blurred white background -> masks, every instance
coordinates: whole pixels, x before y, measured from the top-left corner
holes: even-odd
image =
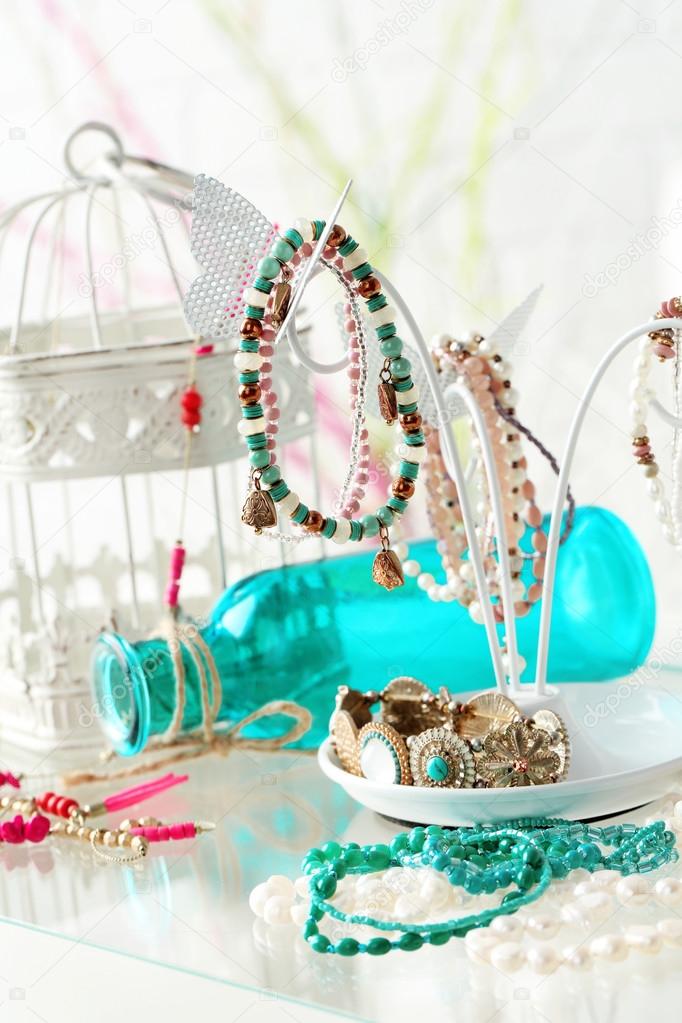
[[[679,179],[682,66],[682,4],[664,1],[576,0],[571,4],[484,0],[475,4],[443,0],[346,0],[345,4],[209,0],[5,0],[0,45],[0,199],[4,207],[30,192],[55,187],[65,178],[61,152],[66,135],[82,121],[96,119],[114,124],[130,152],[144,153],[194,172],[203,171],[240,190],[276,222],[287,223],[299,215],[324,216],[348,176],[355,182],[342,222],[368,247],[371,259],[397,282],[426,334],[477,328],[485,334],[538,284],[545,284],[539,306],[514,358],[522,416],[557,455],[579,395],[599,357],[619,334],[651,317],[661,299],[682,292],[682,183]],[[627,405],[632,352],[620,360],[598,392],[572,482],[577,500],[613,508],[637,531],[654,567],[662,617],[660,642],[665,645],[679,628],[679,567],[662,538],[630,447]],[[668,485],[671,436],[660,427],[652,433]],[[547,508],[551,482],[543,466],[535,466]],[[669,403],[673,376],[665,366],[657,376]],[[0,300],[2,323],[13,314]]]

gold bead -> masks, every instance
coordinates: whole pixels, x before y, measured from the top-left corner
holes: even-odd
[[[144,816],[137,821],[137,826],[148,827],[158,827],[161,823],[159,819],[151,816]]]
[[[79,839],[88,839],[88,832],[91,830],[87,827],[82,825],[77,828],[76,834]]]
[[[140,856],[145,856],[147,853],[149,844],[147,839],[142,836],[137,835],[132,837],[131,844],[131,848],[134,852],[139,853]]]
[[[102,839],[102,844],[108,847],[112,847],[116,846],[117,842],[117,836],[116,832],[107,830],[103,832]]]
[[[118,847],[129,847],[133,841],[133,837],[128,830],[121,830],[118,836]]]
[[[65,827],[64,832],[69,837],[73,837],[77,835],[78,830],[78,826],[72,822],[68,822]]]

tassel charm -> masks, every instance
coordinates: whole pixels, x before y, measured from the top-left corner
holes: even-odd
[[[286,316],[290,304],[292,291],[291,287],[287,282],[276,284],[273,293],[271,315],[271,320],[274,327],[280,327]]]
[[[254,474],[252,478],[254,489],[249,493],[243,506],[241,520],[247,525],[253,528],[257,535],[261,534],[264,529],[274,527],[277,523],[277,513],[274,501],[268,492],[261,489],[259,475]]]
[[[387,360],[380,374],[380,382],[377,390],[379,407],[381,415],[385,423],[391,425],[397,421],[398,417],[397,397],[395,389],[391,381],[391,377]]]
[[[404,576],[401,562],[394,551],[390,549],[387,527],[382,527],[381,534],[382,550],[377,553],[374,560],[372,570],[372,580],[389,591],[404,585]]]

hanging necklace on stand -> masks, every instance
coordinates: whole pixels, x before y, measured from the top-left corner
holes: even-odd
[[[482,410],[497,459],[513,578],[516,617],[524,616],[541,597],[547,539],[541,528],[542,515],[535,501],[535,486],[527,477],[527,463],[521,444],[521,434],[531,441],[550,462],[554,471],[558,473],[558,466],[549,452],[515,416],[517,394],[508,378],[508,366],[491,345],[479,334],[466,341],[442,340],[432,356],[440,373],[455,372],[457,379],[470,389]],[[438,583],[430,573],[424,573],[416,559],[405,560],[403,566],[406,575],[416,577],[418,584],[432,600],[457,601],[465,607],[475,621],[482,622],[482,611],[477,597],[471,563],[466,557],[467,545],[457,490],[447,471],[441,451],[439,430],[426,428],[427,457],[424,466],[428,516],[445,572],[445,583]],[[500,623],[505,615],[500,595],[499,575],[488,484],[481,459],[477,458],[473,484],[478,488],[479,535],[484,563],[491,592],[497,599],[494,605],[495,618]],[[527,586],[521,578],[524,561],[532,560],[533,581]],[[528,525],[532,530],[531,551],[524,550],[519,543]],[[568,515],[562,542],[566,539],[572,523],[574,503],[570,494]],[[478,439],[474,436],[471,441],[474,454],[479,450]]]
[[[234,360],[239,373],[239,395],[243,417],[238,428],[249,449],[252,489],[245,502],[242,519],[258,531],[275,526],[280,516],[286,516],[296,527],[339,543],[380,536],[382,547],[374,559],[372,575],[376,582],[388,589],[403,585],[401,563],[389,545],[389,526],[404,513],[415,490],[415,481],[426,453],[417,393],[411,377],[411,364],[402,354],[402,341],[397,334],[394,310],[390,307],[364,250],[338,225],[334,225],[327,239],[329,248],[336,250],[336,262],[357,296],[365,301],[367,312],[375,328],[377,343],[385,360],[379,385],[381,406],[387,423],[399,421],[403,431],[399,474],[393,482],[391,498],[374,513],[359,519],[327,516],[303,503],[287,485],[276,462],[274,445],[268,445],[261,379],[265,361],[261,349],[265,312],[271,293],[274,303],[289,302],[291,291],[291,265],[298,250],[320,238],[325,226],[323,221],[300,220],[273,243],[269,255],[259,262],[257,276],[247,294],[246,317],[241,326],[240,350]]]
[[[638,464],[643,467],[647,491],[654,504],[656,517],[660,521],[664,538],[682,555],[682,516],[680,472],[680,445],[679,430],[676,426],[673,437],[673,478],[672,503],[668,500],[660,475],[660,469],[651,444],[646,419],[653,392],[649,386],[649,375],[654,356],[661,363],[672,362],[674,370],[674,392],[675,416],[680,417],[680,390],[679,343],[680,331],[668,328],[650,332],[640,343],[640,350],[634,364],[630,407],[633,454]],[[682,318],[682,299],[675,297],[663,302],[656,315],[657,319],[673,317]]]

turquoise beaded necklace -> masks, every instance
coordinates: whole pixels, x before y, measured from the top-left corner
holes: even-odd
[[[380,349],[385,360],[379,388],[387,422],[399,420],[403,433],[398,474],[393,481],[391,497],[375,513],[356,519],[326,517],[299,500],[298,495],[291,491],[268,450],[264,414],[261,404],[260,374],[264,360],[259,351],[266,311],[275,305],[286,308],[289,300],[291,270],[289,265],[302,247],[319,240],[325,227],[325,221],[298,220],[295,226],[276,238],[268,255],[258,263],[258,274],[246,294],[247,302],[235,364],[239,372],[239,394],[242,410],[240,429],[249,450],[253,490],[247,499],[241,518],[258,530],[276,523],[278,515],[286,515],[296,525],[339,543],[358,542],[365,538],[380,536],[383,548],[376,556],[372,572],[374,580],[389,589],[403,584],[403,574],[399,559],[389,547],[388,530],[392,523],[404,513],[414,492],[420,464],[426,453],[417,389],[412,381],[410,361],[402,355],[403,343],[397,332],[394,316],[365,252],[341,226],[333,225],[326,242],[334,252],[343,272],[366,304],[367,315],[373,324]]]
[[[626,824],[601,828],[571,821],[539,818],[510,821],[503,824],[446,830],[438,826],[418,827],[396,836],[389,845],[378,844],[362,847],[355,843],[328,842],[324,847],[309,850],[301,868],[310,878],[311,909],[302,934],[314,952],[347,956],[359,954],[382,955],[394,950],[415,951],[425,944],[443,945],[453,937],[464,937],[470,930],[487,926],[498,916],[511,914],[537,900],[555,879],[564,879],[573,869],[584,868],[591,872],[601,869],[617,870],[624,875],[651,871],[678,858],[674,837],[661,820],[642,827]],[[391,868],[431,867],[444,875],[451,884],[463,888],[468,895],[489,895],[512,886],[498,905],[468,915],[430,924],[409,924],[375,919],[369,915],[343,912],[330,901],[336,891],[338,881],[351,874],[362,875]],[[347,936],[334,943],[318,929],[325,915],[347,925],[364,925],[389,933],[401,932],[398,938],[375,937],[365,942]],[[607,853],[600,847],[612,847]]]

